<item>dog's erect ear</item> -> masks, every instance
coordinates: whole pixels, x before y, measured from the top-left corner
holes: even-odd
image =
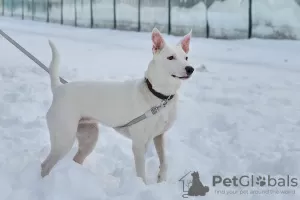
[[[192,29],[188,34],[184,36],[182,40],[181,40],[179,44],[182,48],[185,53],[188,53],[189,51],[190,42],[192,35]]]
[[[153,45],[152,49],[153,53],[157,53],[159,51],[164,47],[164,43],[165,43],[163,38],[160,32],[157,28],[154,28],[152,31],[152,39]]]

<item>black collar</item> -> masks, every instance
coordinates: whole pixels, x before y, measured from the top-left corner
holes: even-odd
[[[173,95],[168,96],[163,94],[156,91],[152,88],[152,84],[150,82],[146,77],[145,80],[145,81],[147,85],[149,90],[150,90],[153,95],[162,100],[170,100],[175,96]]]

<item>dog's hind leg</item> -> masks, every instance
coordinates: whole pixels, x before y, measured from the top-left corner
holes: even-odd
[[[75,141],[76,135],[76,131],[78,122],[79,121],[74,118],[67,118],[67,116],[66,115],[64,119],[69,119],[67,120],[61,120],[63,116],[63,114],[59,117],[47,114],[47,122],[50,134],[51,148],[51,150],[48,156],[41,166],[41,176],[43,177],[49,174],[51,170],[57,162],[63,158],[71,149]]]
[[[167,165],[165,157],[164,141],[163,134],[157,136],[153,138],[155,146],[157,152],[160,164],[160,170],[159,170],[157,182],[161,182],[166,180],[167,169]]]
[[[99,133],[98,124],[96,123],[80,123],[78,126],[77,132],[78,146],[78,151],[74,157],[73,160],[79,164],[82,164],[88,155],[92,152],[96,145],[98,138]]]

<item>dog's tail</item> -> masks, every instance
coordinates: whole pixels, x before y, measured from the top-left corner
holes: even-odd
[[[49,66],[49,71],[51,83],[51,88],[53,94],[55,88],[61,84],[59,76],[59,69],[58,69],[60,58],[58,51],[53,42],[49,40],[49,44],[51,48],[52,54],[52,58],[51,62]]]

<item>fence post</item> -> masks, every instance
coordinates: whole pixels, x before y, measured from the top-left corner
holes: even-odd
[[[171,34],[171,0],[168,0],[168,34]]]
[[[117,26],[116,13],[116,0],[113,0],[113,18],[114,28],[115,30]]]
[[[74,24],[76,28],[77,26],[77,0],[74,0]]]
[[[141,0],[138,0],[138,32],[142,31],[141,30]]]
[[[91,18],[90,22],[91,24],[90,25],[92,29],[94,26],[94,22],[93,9],[93,0],[90,0],[90,18]]]
[[[4,16],[4,1],[6,0],[2,0],[2,16]]]
[[[249,18],[249,24],[248,27],[249,25],[248,32],[248,38],[250,39],[252,36],[252,0],[249,0],[249,8],[248,12]]]
[[[24,0],[22,0],[22,20],[24,20]]]
[[[64,21],[63,10],[64,1],[62,0],[61,1],[61,17],[60,24],[63,24]]]
[[[205,11],[206,21],[206,38],[209,38],[210,36],[210,29],[208,16],[208,12],[209,8],[207,2],[207,0],[205,0],[205,5],[206,11],[205,9],[206,13]]]
[[[14,4],[14,0],[11,0],[11,14],[12,18],[14,15],[13,10]]]
[[[49,14],[50,10],[49,12],[50,7],[49,9],[50,5],[49,7],[50,3],[49,0],[47,0],[47,7],[46,5],[47,13],[46,22],[49,23],[50,19],[50,12]]]
[[[34,8],[35,4],[34,0],[30,1],[32,2],[32,20],[34,20]]]

